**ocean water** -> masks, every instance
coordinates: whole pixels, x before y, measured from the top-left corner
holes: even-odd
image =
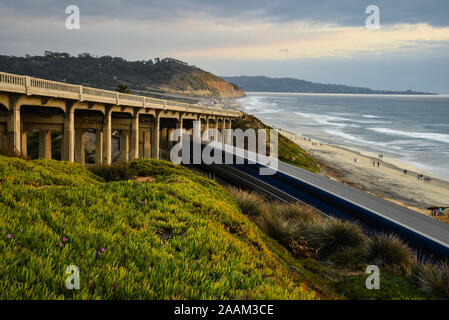
[[[256,116],[266,123],[289,131],[328,143],[355,148],[362,150],[395,158],[426,171],[439,178],[449,180],[449,96],[348,95],[332,94],[248,93],[247,97],[239,99],[244,111]]]

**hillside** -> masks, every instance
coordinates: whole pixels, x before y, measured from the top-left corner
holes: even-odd
[[[316,161],[311,155],[301,148],[295,143],[280,133],[278,133],[278,156],[279,160],[283,161],[288,163],[313,172],[318,173],[320,170],[319,166]],[[269,129],[269,127],[256,117],[245,113],[244,112],[242,117],[233,122],[233,129],[240,129],[245,130],[250,128],[255,130],[257,132],[258,129]]]
[[[238,86],[231,84],[216,76],[199,68],[187,64],[181,61],[169,58],[140,61],[128,61],[122,58],[108,56],[94,57],[87,53],[74,56],[64,53],[50,52],[46,51],[44,56],[28,56],[24,57],[8,56],[0,56],[0,71],[77,84],[112,90],[120,83],[125,83],[132,90],[154,91],[187,95],[226,98],[240,97],[245,95]]]
[[[107,182],[77,164],[47,160],[28,161],[0,156],[0,299],[231,299],[240,298],[263,299],[313,299],[316,293],[304,287],[281,259],[270,241],[240,210],[229,194],[214,182],[179,166],[156,160],[137,160],[126,166],[120,165],[114,169],[99,168],[95,171],[107,180],[122,180]],[[66,290],[65,282],[68,275],[64,273],[68,265],[77,265],[80,270],[80,290]],[[114,179],[110,173],[115,170]]]
[[[240,86],[242,90],[249,92],[283,92],[306,93],[336,93],[359,94],[413,94],[417,95],[428,94],[432,94],[434,93],[418,92],[409,90],[405,91],[396,91],[376,90],[360,87],[353,87],[345,85],[335,84],[328,84],[316,83],[298,79],[290,78],[273,78],[262,76],[238,76],[236,77],[221,77],[225,80],[236,84]]]
[[[95,167],[90,171],[77,164],[50,160],[27,160],[0,156],[0,299],[265,299],[424,299],[429,297],[403,277],[390,272],[382,274],[382,290],[365,290],[365,264],[360,256],[360,242],[364,241],[359,228],[344,222],[326,221],[315,211],[298,204],[261,203],[262,199],[241,190],[226,190],[213,181],[180,166],[163,161],[138,159],[130,163]],[[332,247],[331,256],[319,254],[299,235],[305,231],[303,227],[312,228],[326,248]],[[75,264],[80,270],[80,290],[67,290],[66,285],[66,267]],[[335,234],[329,224],[347,231]]]

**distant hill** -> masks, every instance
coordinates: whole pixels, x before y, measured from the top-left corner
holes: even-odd
[[[114,89],[119,83],[125,83],[132,90],[159,91],[186,95],[216,97],[224,98],[245,96],[243,92],[237,85],[231,84],[216,76],[199,68],[178,60],[170,58],[136,61],[128,61],[122,58],[108,56],[94,57],[87,53],[72,56],[67,53],[62,53],[46,51],[44,56],[28,56],[24,57],[8,56],[0,56],[0,71],[32,76],[46,79],[89,86],[106,89]]]
[[[360,94],[414,94],[418,95],[425,94],[433,94],[435,93],[418,92],[410,90],[404,91],[396,91],[374,90],[368,88],[347,86],[338,84],[328,84],[316,83],[293,78],[273,78],[262,76],[237,76],[235,77],[221,77],[227,81],[234,83],[241,87],[242,90],[249,92],[284,92],[307,93],[337,93]]]

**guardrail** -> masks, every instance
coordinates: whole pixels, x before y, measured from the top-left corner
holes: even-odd
[[[209,107],[168,100],[130,94],[120,93],[118,92],[70,84],[8,73],[0,72],[0,91],[23,93],[29,95],[39,95],[48,96],[56,98],[66,98],[78,100],[121,105],[150,108],[195,112],[234,117],[240,117],[242,112],[215,107]]]

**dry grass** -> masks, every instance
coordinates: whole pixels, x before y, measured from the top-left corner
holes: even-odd
[[[449,299],[449,264],[446,262],[441,262],[436,264],[426,263],[420,263],[414,260],[408,269],[408,277],[411,281],[419,286],[423,291],[432,296],[442,299]]]
[[[312,231],[310,241],[313,247],[317,249],[320,256],[322,257],[326,257],[333,253],[354,248],[359,248],[365,245],[366,239],[365,235],[364,235],[360,226],[351,222],[334,219],[328,219]]]
[[[265,209],[264,207],[265,205],[263,197],[257,193],[253,192],[249,192],[243,191],[239,189],[231,187],[228,187],[227,190],[234,198],[243,213],[249,216],[261,216]]]
[[[382,233],[378,233],[373,236],[368,243],[367,252],[367,257],[369,262],[381,266],[407,266],[412,260],[413,255],[410,249],[398,236],[391,234]]]

